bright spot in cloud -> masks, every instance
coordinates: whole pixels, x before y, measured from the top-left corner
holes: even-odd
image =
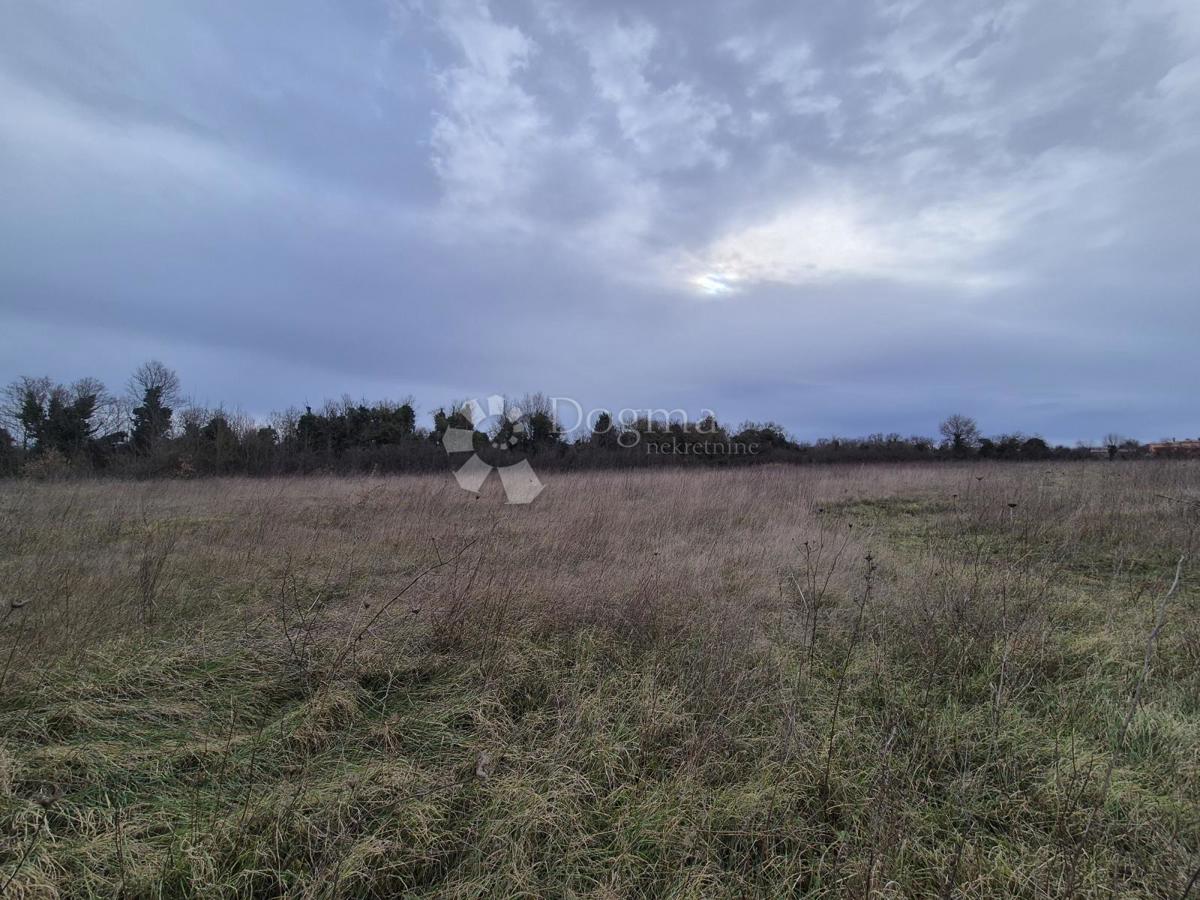
[[[691,284],[702,293],[711,296],[718,296],[731,293],[734,289],[728,276],[711,272],[707,272],[691,278]]]
[[[803,283],[839,275],[872,274],[892,267],[897,261],[896,253],[863,223],[857,210],[848,204],[829,203],[804,203],[786,210],[767,221],[733,231],[716,241],[704,258],[714,271],[739,271],[747,280],[759,282]]]
[[[922,209],[901,223],[880,214],[871,205],[849,196],[801,200],[763,221],[730,230],[697,256],[692,269],[703,273],[690,279],[693,287],[710,296],[726,294],[750,285],[768,283],[802,285],[841,279],[878,279],[898,282],[951,285],[967,289],[994,287],[1004,281],[1002,274],[990,271],[982,259],[1009,231],[1008,211],[992,200],[958,206],[947,205]]]

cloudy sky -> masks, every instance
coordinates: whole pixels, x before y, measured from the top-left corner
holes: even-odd
[[[987,433],[1018,429],[1069,442],[1116,430],[1146,439],[1200,434],[1200,4],[1192,0],[880,0],[876,2],[571,2],[567,0],[86,2],[0,0],[0,380],[23,374],[95,375],[118,387],[138,361],[157,356],[176,368],[197,402],[259,413],[347,393],[370,398],[414,394],[423,413],[455,397],[540,390],[591,406],[714,409],[723,420],[776,419],[803,438],[882,431],[933,433],[945,412],[973,413]]]

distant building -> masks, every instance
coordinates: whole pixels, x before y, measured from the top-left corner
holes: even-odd
[[[1200,439],[1194,440],[1168,441],[1148,444],[1146,448],[1150,455],[1156,457],[1200,457]]]

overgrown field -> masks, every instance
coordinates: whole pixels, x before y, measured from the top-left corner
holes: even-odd
[[[1200,464],[1120,463],[756,469],[555,475],[532,506],[505,506],[497,490],[476,500],[445,477],[0,484],[0,894],[5,897],[784,896],[973,897],[1200,896]]]

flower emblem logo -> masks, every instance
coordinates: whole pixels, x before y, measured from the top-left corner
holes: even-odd
[[[469,457],[453,471],[458,486],[477,495],[493,469],[498,472],[507,502],[511,504],[529,504],[545,489],[528,462],[524,459],[510,465],[495,465],[486,461],[476,452],[475,441],[476,435],[489,420],[494,420],[501,426],[508,424],[508,428],[500,427],[492,446],[503,450],[516,445],[527,429],[522,411],[518,407],[507,405],[501,395],[490,395],[484,400],[472,399],[463,404],[458,411],[472,425],[471,429],[448,427],[443,434],[442,443],[448,455],[470,453]]]

